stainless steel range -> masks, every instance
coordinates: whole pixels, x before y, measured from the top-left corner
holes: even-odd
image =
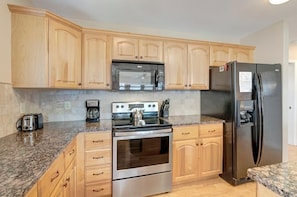
[[[158,102],[117,102],[112,104],[112,109],[113,157],[113,175],[112,192],[114,197],[126,196],[133,197],[138,197],[152,195],[171,191],[172,185],[172,125],[166,121],[159,119],[158,108]]]

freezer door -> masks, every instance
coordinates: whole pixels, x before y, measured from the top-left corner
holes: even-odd
[[[256,120],[257,116],[256,105],[256,101],[253,94],[254,88],[254,78],[256,71],[256,64],[240,63],[236,63],[236,66],[234,66],[234,73],[235,79],[234,88],[235,100],[234,104],[235,112],[235,122],[233,134],[233,178],[236,180],[244,178],[247,176],[247,169],[256,166],[255,161],[255,155],[257,151],[253,143],[253,136],[256,132]]]
[[[281,68],[280,64],[273,65],[261,64],[257,64],[257,72],[260,79],[260,85],[262,89],[262,110],[263,118],[262,149],[260,155],[258,166],[260,166],[272,164],[282,162],[282,96],[281,73]]]

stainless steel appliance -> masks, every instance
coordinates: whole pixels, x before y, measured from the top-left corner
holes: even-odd
[[[112,127],[113,139],[112,152],[113,164],[112,168],[113,174],[112,188],[114,197],[124,196],[137,197],[152,195],[171,191],[172,185],[172,125],[158,118],[158,102],[128,102],[126,103],[118,102],[112,104]],[[142,114],[141,124],[135,124],[133,120],[133,113],[137,108]]]
[[[39,114],[28,114],[24,115],[20,118],[18,119],[16,123],[16,127],[18,131],[31,131],[43,128],[43,116],[40,112]]]
[[[145,62],[135,61],[117,61],[115,59],[112,63],[112,90],[130,90],[134,91],[138,90],[147,91],[159,91],[164,90],[164,83],[165,79],[164,70],[164,64],[162,63]]]
[[[100,101],[97,99],[93,99],[91,100],[87,100],[86,103],[86,121],[89,122],[98,122],[100,118]]]
[[[201,114],[214,116],[225,120],[223,140],[223,171],[221,177],[230,183],[236,185],[248,181],[247,176],[247,169],[252,167],[265,165],[282,162],[282,95],[281,68],[281,64],[255,64],[231,62],[221,67],[211,68],[210,73],[210,91],[201,91]]]

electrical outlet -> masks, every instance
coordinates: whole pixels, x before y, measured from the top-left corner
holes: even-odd
[[[71,109],[71,105],[70,101],[65,101],[64,104],[64,109],[66,110],[70,110]]]

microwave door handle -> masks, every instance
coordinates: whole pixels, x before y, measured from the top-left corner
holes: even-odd
[[[157,71],[156,69],[155,74],[155,87],[158,87],[159,79],[158,69]]]

